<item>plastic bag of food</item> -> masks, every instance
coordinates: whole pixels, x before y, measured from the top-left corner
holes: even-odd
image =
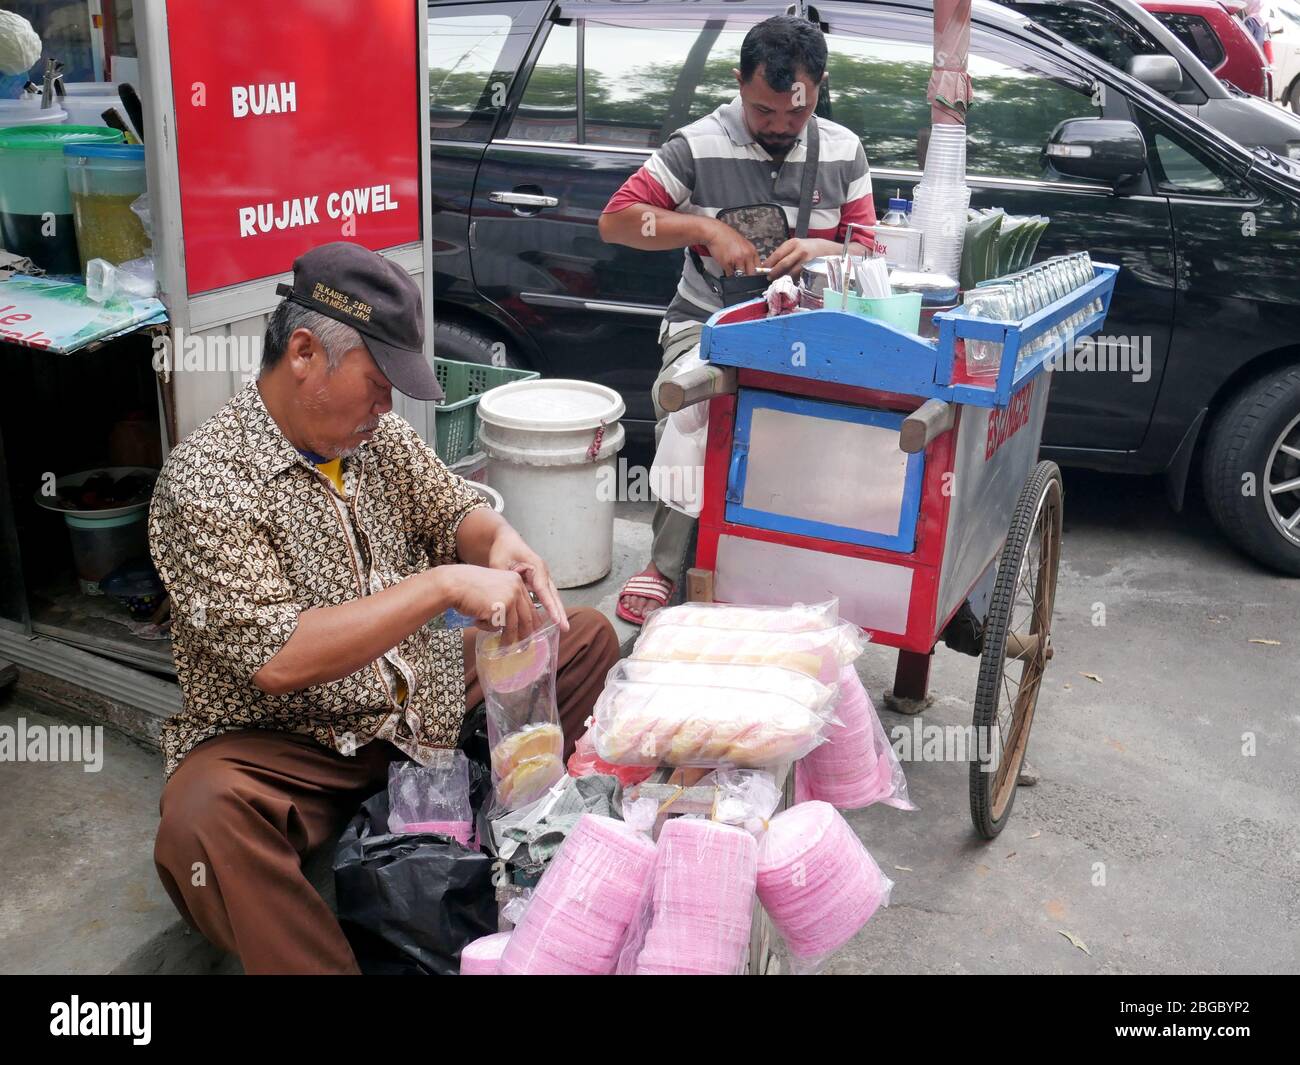
[[[478,847],[471,839],[473,832],[473,813],[470,797],[469,761],[462,750],[437,750],[428,766],[403,760],[390,763],[388,777],[389,810],[388,821],[389,831],[395,833],[431,832],[449,836],[467,846]]]
[[[794,973],[813,973],[823,966],[832,954],[856,935],[881,905],[887,905],[893,884],[884,874],[843,817],[828,802],[803,802],[775,816],[758,843],[757,895],[789,952]]]
[[[618,820],[584,813],[545,871],[502,953],[498,971],[504,975],[613,975],[631,923],[636,917],[654,866],[656,847],[644,834]]]
[[[789,607],[749,606],[715,603],[688,603],[655,611],[646,623],[644,631],[649,631],[653,626],[668,624],[730,630],[736,629],[787,632],[800,632],[826,629],[838,625],[838,599],[832,599],[821,603],[808,605],[798,604]]]
[[[567,768],[570,776],[581,777],[597,774],[615,776],[624,787],[642,782],[652,775],[657,766],[620,766],[605,762],[596,752],[594,740],[590,728],[576,741],[575,748],[568,761]]]
[[[800,672],[779,667],[623,660],[612,669],[594,711],[593,736],[598,757],[615,765],[729,766],[759,768],[801,758],[824,740],[835,690]]]
[[[784,632],[767,629],[718,629],[656,620],[663,611],[656,611],[633,649],[632,659],[644,661],[683,661],[722,664],[779,666],[800,671],[830,686],[838,683],[841,668],[859,658],[866,641],[861,630],[848,622],[817,630]]]
[[[558,650],[558,627],[553,623],[536,630],[525,639],[503,647],[500,634],[480,631],[476,638],[477,669],[486,704],[488,738],[495,798],[490,817],[528,805],[543,796],[566,772],[562,758],[564,740],[557,709],[555,687]]]
[[[844,666],[839,679],[835,709],[836,723],[828,728],[825,743],[812,750],[796,766],[795,801],[822,800],[840,809],[856,809],[879,803],[906,810],[916,809],[909,799],[904,771],[895,751],[889,743],[880,720],[855,668]]]

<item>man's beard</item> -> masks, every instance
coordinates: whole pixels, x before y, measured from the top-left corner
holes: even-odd
[[[351,447],[334,449],[331,458],[346,459],[355,455],[369,441],[363,441],[359,444]],[[358,435],[363,433],[376,431],[380,423],[380,419],[373,419],[356,427],[353,431],[353,435]]]
[[[756,141],[770,155],[774,156],[787,154],[793,147],[798,139],[794,137],[780,138],[771,138],[756,136]]]

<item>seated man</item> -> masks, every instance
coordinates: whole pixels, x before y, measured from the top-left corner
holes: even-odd
[[[294,283],[268,322],[260,376],[170,454],[155,488],[149,522],[151,552],[172,600],[174,653],[184,708],[161,731],[166,773],[155,858],[162,882],[183,917],[215,944],[239,955],[246,972],[357,972],[356,960],[335,918],[301,872],[301,856],[332,839],[365,798],[386,786],[388,762],[402,757],[425,763],[436,749],[456,746],[467,709],[483,699],[473,664],[473,630],[434,630],[426,624],[451,607],[514,641],[545,623],[529,593],[561,628],[557,695],[568,757],[619,650],[611,625],[596,611],[580,609],[567,618],[545,564],[466,482],[452,474],[406,422],[392,412],[391,388],[424,400],[442,396],[424,355],[420,292],[401,268],[354,244],[332,243],[310,251],[295,262]]]

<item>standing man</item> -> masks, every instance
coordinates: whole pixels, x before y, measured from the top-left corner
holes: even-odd
[[[439,748],[456,747],[467,710],[483,699],[472,656],[475,630],[433,629],[427,624],[451,607],[514,641],[544,623],[533,597],[561,629],[556,690],[567,758],[619,653],[611,624],[593,609],[566,615],[544,561],[392,410],[392,387],[418,399],[442,398],[424,354],[420,290],[399,266],[355,244],[336,242],[312,250],[295,261],[293,284],[269,319],[260,376],[171,452],[155,488],[148,522],[151,553],[172,600],[174,654],[183,709],[162,726],[165,776],[154,857],[163,885],[184,918],[216,945],[239,956],[247,973],[355,973],[358,965],[336,918],[302,873],[301,857],[331,840],[366,798],[385,787],[389,762],[403,757],[425,764]]]
[[[849,223],[869,225],[876,223],[868,162],[859,139],[849,129],[814,116],[825,71],[828,50],[821,29],[805,18],[786,14],[765,20],[748,31],[741,48],[737,98],[675,133],[612,197],[598,225],[604,240],[644,250],[686,249],[681,280],[661,326],[662,370],[653,387],[658,441],[668,420],[658,401],[659,386],[674,376],[677,362],[698,351],[702,326],[723,304],[692,260],[693,250],[711,276],[754,274],[760,266],[770,269],[769,278],[796,275],[806,261],[841,251]],[[624,585],[617,610],[619,617],[638,625],[668,600],[680,578],[695,519],[660,502],[654,511],[651,565]],[[783,206],[791,231],[795,231],[809,149],[809,128],[816,125],[816,171],[807,236],[790,238],[763,260],[749,239],[716,217],[721,210],[768,202]]]

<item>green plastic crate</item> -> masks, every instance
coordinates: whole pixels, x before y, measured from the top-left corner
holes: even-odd
[[[541,375],[535,371],[458,361],[435,357],[434,366],[437,379],[445,394],[445,401],[435,409],[436,452],[445,464],[450,465],[476,452],[478,431],[477,409],[480,396],[491,389],[509,383],[537,378]]]

